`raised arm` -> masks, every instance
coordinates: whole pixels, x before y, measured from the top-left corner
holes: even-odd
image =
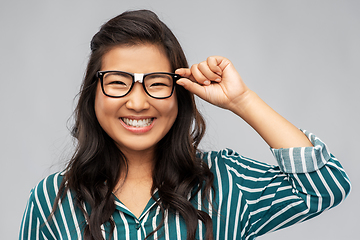
[[[259,133],[262,138],[267,142],[270,147],[275,148],[305,147],[313,146],[306,136],[297,128],[267,105],[258,95],[247,87],[229,59],[218,56],[213,56],[198,64],[194,64],[190,69],[179,69],[175,72],[184,77],[176,82],[191,92],[197,95],[204,100],[210,103],[233,112],[244,120]]]
[[[230,110],[239,116],[255,129],[268,144],[277,160],[279,166],[272,166],[244,157],[229,149],[218,152],[205,153],[203,157],[207,162],[215,176],[214,184],[219,193],[214,200],[217,207],[213,220],[216,227],[216,239],[220,239],[224,234],[234,239],[253,239],[258,236],[307,220],[336,205],[345,199],[350,190],[350,183],[348,177],[335,157],[331,155],[324,143],[311,133],[301,131],[273,110],[252,91],[246,86],[230,61],[225,58],[216,56],[209,58],[205,61],[194,65],[189,69],[179,69],[175,72],[184,77],[176,82],[211,104]],[[220,216],[226,216],[225,220]]]

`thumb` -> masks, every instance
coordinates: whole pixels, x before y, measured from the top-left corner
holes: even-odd
[[[191,81],[195,81],[193,77],[190,69],[186,68],[180,68],[176,70],[175,73],[180,75],[181,77],[190,79]]]
[[[176,81],[177,84],[182,86],[187,90],[194,94],[195,94],[201,98],[204,98],[205,96],[205,91],[204,87],[195,82],[192,81],[186,78],[182,78]]]

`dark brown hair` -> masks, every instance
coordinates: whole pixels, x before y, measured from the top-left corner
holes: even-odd
[[[171,63],[172,71],[182,67],[188,67],[184,53],[176,38],[170,30],[153,12],[146,10],[125,12],[105,23],[91,41],[91,53],[75,113],[75,124],[72,131],[73,136],[77,139],[77,146],[76,151],[70,161],[55,202],[62,198],[68,189],[75,193],[76,197],[75,203],[82,211],[88,221],[84,231],[84,239],[103,239],[100,228],[103,223],[108,222],[113,232],[114,222],[111,217],[115,209],[114,197],[112,192],[119,180],[121,169],[127,170],[127,159],[101,127],[96,118],[94,107],[95,96],[98,80],[95,73],[100,70],[102,57],[106,52],[119,45],[130,46],[140,44],[155,44],[163,49]],[[213,239],[212,221],[208,213],[196,209],[188,199],[189,194],[193,197],[202,189],[202,200],[208,197],[213,185],[213,175],[206,164],[200,159],[196,158],[197,148],[205,130],[204,120],[196,108],[193,94],[189,92],[179,85],[175,87],[178,104],[178,115],[171,129],[157,145],[152,190],[157,189],[161,200],[157,203],[162,209],[162,221],[155,231],[157,231],[164,223],[164,210],[178,211],[185,221],[187,228],[187,239],[194,240],[199,219],[204,222],[206,229],[206,239]],[[91,214],[87,213],[83,207],[85,202],[91,206]]]

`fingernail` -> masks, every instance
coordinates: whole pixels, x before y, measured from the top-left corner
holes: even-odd
[[[176,83],[179,85],[184,86],[184,83],[182,82],[177,81]]]
[[[204,85],[210,85],[210,81],[209,80],[205,80],[207,81],[204,81]]]

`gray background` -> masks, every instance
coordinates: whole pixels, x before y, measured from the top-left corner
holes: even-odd
[[[207,1],[143,1],[7,1],[0,4],[0,70],[1,75],[0,98],[1,123],[0,128],[1,149],[0,153],[1,169],[0,239],[15,239],[30,190],[36,183],[49,174],[62,169],[73,148],[67,127],[72,124],[70,119],[75,103],[74,98],[78,91],[89,53],[89,42],[102,23],[126,10],[145,8],[153,10],[166,22],[179,39],[191,64],[205,60],[209,55],[221,55],[231,59],[248,86],[260,95],[268,104],[298,127],[311,131],[327,143],[330,149],[341,161],[352,181],[353,186],[352,193],[342,205],[310,221],[264,236],[259,239],[325,239],[329,240],[348,239],[358,239],[360,210],[359,203],[359,158],[356,152],[359,147],[359,106],[360,26],[359,1],[231,1],[227,0]],[[248,125],[231,113],[199,101],[199,107],[207,120],[208,130],[202,146],[205,150],[231,147],[243,155],[271,163],[275,162],[266,144]]]

